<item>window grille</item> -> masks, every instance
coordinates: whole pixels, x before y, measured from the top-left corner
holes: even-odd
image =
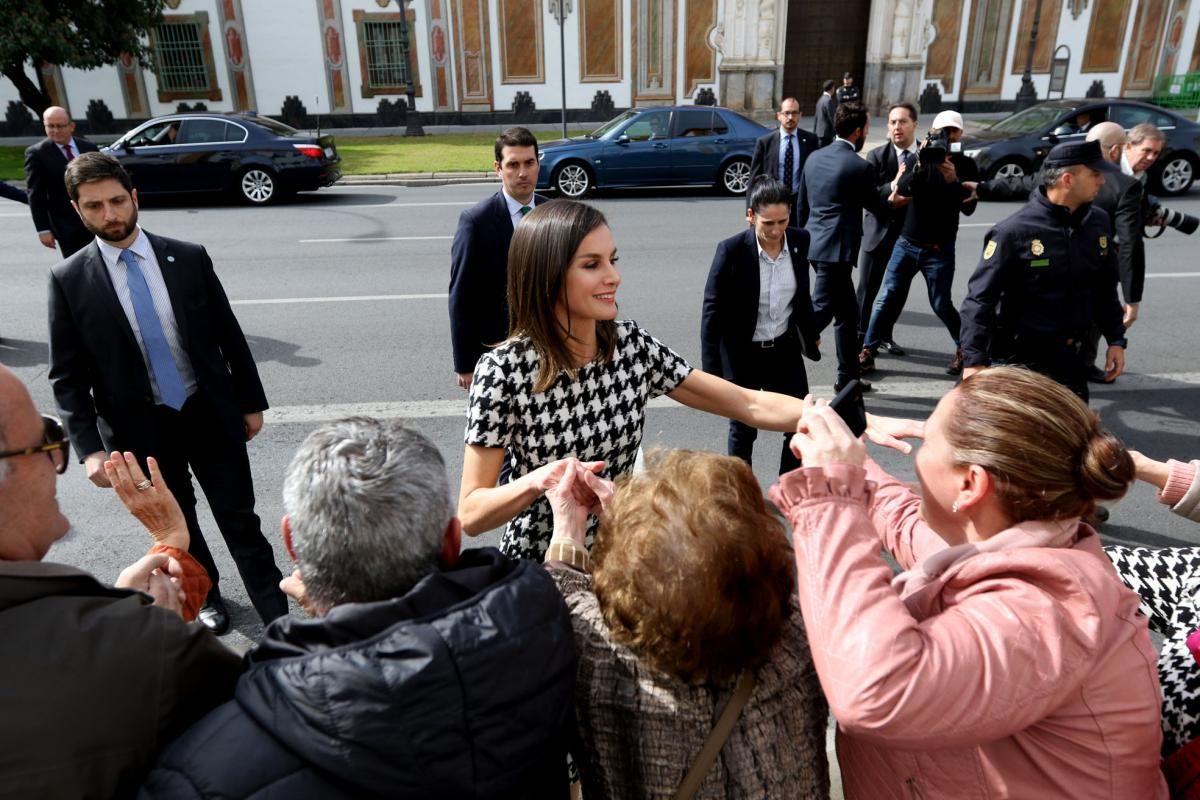
[[[401,27],[399,22],[368,22],[363,23],[363,47],[367,56],[367,78],[368,86],[373,89],[383,89],[406,88],[403,79],[401,40]]]
[[[197,22],[164,23],[156,28],[155,55],[158,67],[157,75],[161,90],[168,92],[206,92],[210,90],[208,69],[202,44],[202,32]]]

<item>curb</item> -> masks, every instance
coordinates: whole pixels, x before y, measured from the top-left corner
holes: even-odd
[[[488,183],[499,183],[501,179],[493,172],[445,172],[443,173],[399,173],[372,175],[360,175],[344,176],[335,183],[339,186],[361,186],[384,185],[410,187],[420,187]]]

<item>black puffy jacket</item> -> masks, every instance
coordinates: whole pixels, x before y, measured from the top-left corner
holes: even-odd
[[[340,605],[320,620],[281,619],[270,626],[238,684],[235,699],[214,710],[166,750],[141,791],[144,798],[458,798],[557,798],[566,795],[566,749],[571,723],[576,660],[568,612],[554,584],[539,563],[509,560],[492,548],[464,551],[455,569],[431,574],[403,597],[381,603]]]

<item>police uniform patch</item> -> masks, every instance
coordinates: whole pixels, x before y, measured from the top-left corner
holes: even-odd
[[[1101,235],[1099,238],[1099,245],[1102,250],[1106,250],[1108,246],[1108,237],[1105,235]]]
[[[995,253],[997,248],[997,244],[995,240],[990,240],[985,248],[983,256],[985,260],[990,259]]]
[[[1040,239],[1033,239],[1031,245],[1031,251],[1034,256],[1041,256],[1044,252],[1044,246]]]

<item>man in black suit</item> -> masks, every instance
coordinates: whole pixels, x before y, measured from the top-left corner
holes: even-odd
[[[799,129],[801,113],[798,101],[790,97],[782,100],[777,115],[780,125],[779,129],[764,135],[757,140],[750,168],[749,185],[752,189],[757,180],[764,175],[778,179],[789,192],[791,213],[789,225],[796,226],[796,198],[802,172],[809,155],[818,149],[819,145],[816,135]]]
[[[833,123],[833,116],[835,104],[834,95],[835,82],[831,79],[824,82],[822,88],[822,93],[817,102],[814,117],[814,131],[820,147],[826,146],[832,142],[835,135]]]
[[[853,75],[849,72],[845,72],[843,76],[843,85],[836,90],[836,102],[839,106],[848,103],[859,103],[861,100],[861,93],[859,87],[855,85]]]
[[[876,170],[858,155],[866,138],[869,120],[866,111],[859,103],[849,103],[838,107],[835,113],[835,130],[837,137],[832,144],[813,153],[806,163],[799,195],[799,222],[811,235],[809,258],[815,271],[813,302],[818,330],[822,330],[834,319],[838,366],[835,390],[860,376],[858,341],[858,305],[851,273],[857,260],[863,229],[863,211],[870,210],[883,213],[889,201],[881,197],[876,185]],[[870,391],[870,385],[863,381],[863,391]]]
[[[705,289],[701,327],[703,369],[747,388],[777,392],[803,398],[809,391],[802,355],[819,360],[819,340],[808,287],[808,233],[801,228],[788,227],[790,194],[782,182],[766,177],[752,185],[747,219],[751,228],[718,244]],[[731,419],[728,440],[728,453],[751,463],[757,429]],[[780,475],[797,467],[799,462],[788,446],[791,435],[785,434],[780,463]]]
[[[878,211],[868,210],[864,216],[863,237],[858,263],[859,272],[856,296],[859,308],[859,342],[864,341],[873,306],[906,216],[906,207],[912,199],[903,197],[894,201],[893,207]],[[886,200],[896,189],[903,170],[915,169],[917,110],[913,103],[904,102],[893,105],[888,112],[888,142],[872,150],[865,159],[875,169],[875,184],[882,200]],[[905,356],[905,351],[890,340],[880,343],[880,349],[896,356]]]
[[[64,186],[64,174],[68,164],[79,154],[96,151],[97,147],[86,140],[74,137],[75,125],[64,108],[53,106],[44,111],[43,120],[47,137],[25,150],[25,169],[31,215],[40,240],[45,247],[53,249],[57,243],[64,259],[88,245],[92,238],[73,208]]]
[[[507,276],[507,256],[514,229],[527,212],[548,199],[533,193],[538,180],[539,166],[536,138],[527,128],[513,127],[502,132],[494,144],[494,168],[502,183],[502,190],[462,212],[452,244],[449,307],[454,370],[458,386],[469,390],[476,362],[483,353],[508,336]]]
[[[219,573],[198,524],[189,467],[200,483],[254,605],[264,622],[287,614],[287,602],[278,585],[282,576],[254,509],[255,498],[246,444],[261,428],[267,403],[252,355],[204,247],[148,234],[137,225],[137,197],[127,173],[113,157],[95,152],[77,157],[66,171],[66,189],[87,228],[97,237],[92,244],[51,268],[49,286],[50,378],[58,405],[76,451],[94,485],[109,487],[103,466],[108,450],[132,451],[142,458],[154,455],[185,516],[191,538],[190,551],[208,572],[214,586],[199,617],[206,626],[221,634],[230,622],[218,588]]]

